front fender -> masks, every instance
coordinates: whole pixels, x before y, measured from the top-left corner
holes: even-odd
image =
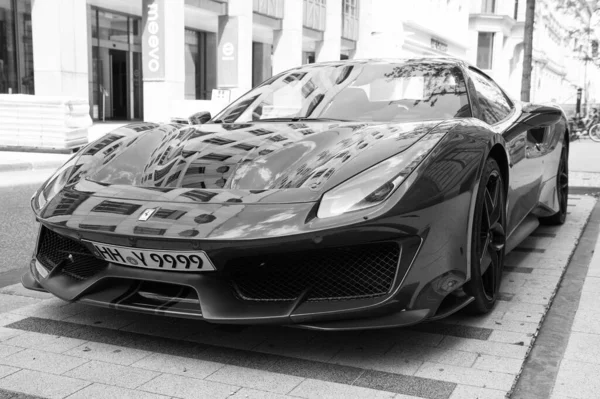
[[[465,282],[471,278],[471,247],[472,223],[477,190],[485,162],[493,151],[505,151],[503,136],[492,131],[484,123],[474,119],[466,119],[446,134],[420,168],[420,173],[397,206],[396,214],[404,215],[404,221],[411,217],[415,219],[414,225],[420,227],[423,244],[417,261],[407,277],[405,285],[416,284],[422,289],[427,281],[450,272],[465,276]],[[426,274],[432,277],[428,279],[422,278]]]

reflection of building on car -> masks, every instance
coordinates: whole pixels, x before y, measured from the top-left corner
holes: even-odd
[[[33,210],[41,224],[37,247],[22,284],[31,289],[48,291],[65,300],[128,310],[202,319],[216,323],[300,325],[318,329],[353,329],[404,326],[444,317],[464,308],[479,314],[490,311],[498,298],[504,256],[540,223],[559,224],[565,222],[568,196],[568,141],[565,117],[560,108],[521,103],[509,98],[486,74],[458,60],[418,59],[403,61],[350,61],[309,65],[279,74],[239,99],[203,125],[142,123],[125,126],[82,149],[41,187],[32,199]]]

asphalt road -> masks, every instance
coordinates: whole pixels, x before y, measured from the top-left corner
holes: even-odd
[[[23,269],[31,255],[36,235],[36,223],[30,207],[30,198],[43,181],[50,175],[52,171],[44,170],[40,171],[14,172],[0,173],[0,287],[16,282],[20,277],[20,273],[15,269]]]

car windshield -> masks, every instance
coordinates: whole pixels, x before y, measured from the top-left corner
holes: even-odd
[[[309,65],[277,75],[249,92],[230,105],[214,118],[213,123],[247,123],[263,121],[325,120],[379,122],[397,122],[455,118],[471,116],[463,75],[459,68],[449,64],[423,62],[403,63],[357,63]]]

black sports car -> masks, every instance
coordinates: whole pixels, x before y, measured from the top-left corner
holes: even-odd
[[[32,206],[40,226],[38,244],[22,284],[28,288],[48,291],[62,299],[113,308],[200,319],[215,323],[284,324],[320,329],[355,329],[403,326],[443,317],[463,308],[475,313],[487,313],[497,301],[504,256],[532,231],[539,223],[562,224],[566,218],[568,183],[568,135],[566,118],[560,108],[523,103],[510,99],[486,74],[462,61],[449,59],[415,59],[335,62],[307,65],[279,74],[250,91],[212,118],[208,113],[195,114],[189,123],[136,123],[118,129],[83,148],[52,176],[32,198]]]

